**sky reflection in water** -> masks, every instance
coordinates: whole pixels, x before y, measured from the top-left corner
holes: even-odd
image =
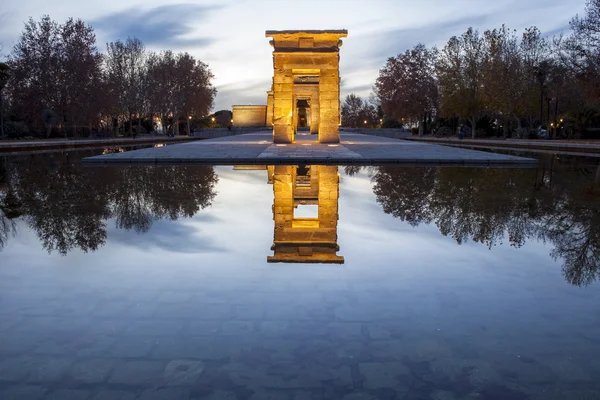
[[[600,321],[597,286],[600,242],[600,199],[596,160],[541,156],[538,169],[469,169],[465,168],[335,167],[340,177],[337,226],[338,256],[344,257],[345,265],[267,264],[274,238],[277,185],[293,167],[235,171],[232,167],[82,167],[78,158],[92,153],[74,153],[3,158],[1,174],[0,267],[2,299],[0,311],[19,330],[23,309],[11,305],[25,293],[71,303],[78,294],[88,293],[79,310],[75,305],[66,315],[119,320],[125,324],[115,343],[126,341],[131,324],[156,323],[173,318],[184,327],[176,335],[204,335],[198,330],[186,333],[195,322],[217,321],[210,348],[222,346],[227,365],[212,365],[200,345],[195,347],[206,371],[226,371],[232,381],[217,390],[235,392],[238,399],[280,390],[294,394],[282,382],[298,379],[296,390],[320,398],[340,398],[359,393],[381,399],[408,394],[409,398],[472,398],[499,399],[594,398],[599,389]],[[150,311],[140,317],[126,307],[114,314],[98,312],[115,300],[145,305]],[[162,360],[192,357],[155,345],[141,359]],[[14,357],[44,353],[44,345],[35,340],[16,355],[0,344],[0,352]],[[35,303],[33,315],[66,317],[49,306]],[[181,292],[186,304],[173,308],[160,299]],[[236,352],[227,335],[248,341],[245,353]],[[266,347],[283,358],[263,358],[252,352]],[[197,386],[207,375],[203,374],[188,387],[193,395],[207,394]],[[201,315],[215,303],[229,307],[208,317]],[[66,349],[62,355],[78,359],[82,348]],[[303,366],[304,362],[325,378],[314,378]],[[241,329],[231,322],[250,321],[247,330]],[[243,379],[252,369],[256,375],[249,381]],[[162,335],[151,329],[140,336]],[[11,343],[10,329],[1,334]],[[280,377],[272,368],[290,373]],[[315,203],[308,194],[303,203]]]

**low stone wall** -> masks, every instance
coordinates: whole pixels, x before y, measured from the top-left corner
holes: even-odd
[[[231,136],[259,131],[272,130],[271,128],[241,128],[237,127],[230,130],[226,128],[218,128],[204,129],[199,131],[191,132],[189,137],[204,139],[210,139]]]
[[[373,128],[341,128],[340,131],[343,135],[344,132],[349,133],[355,133],[376,136],[392,138],[397,139],[404,139],[412,136],[411,132],[407,130],[401,129],[389,129],[385,128],[381,129]]]

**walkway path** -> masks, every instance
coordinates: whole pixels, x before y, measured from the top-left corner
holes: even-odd
[[[58,139],[36,140],[0,140],[0,152],[9,152],[33,150],[72,148],[79,147],[91,147],[119,145],[124,146],[130,145],[131,146],[156,143],[185,142],[199,139],[190,138],[186,136],[171,138],[163,136],[140,136],[135,139],[131,138],[106,138],[84,139]]]
[[[255,165],[276,164],[317,164],[340,165],[417,164],[495,166],[533,166],[537,164],[536,160],[525,158],[436,145],[357,134],[341,133],[342,142],[337,145],[317,144],[310,136],[298,137],[298,144],[273,144],[270,132],[256,132],[241,135],[174,145],[92,157],[84,159],[85,163],[148,164],[162,163],[174,164],[185,163],[217,165],[236,165],[251,164]]]
[[[563,152],[600,153],[600,142],[579,141],[545,140],[507,139],[464,139],[460,140],[455,137],[441,138],[412,136],[405,139],[416,142],[420,142],[440,144],[446,144],[456,146],[476,146],[490,148],[504,148],[526,150],[543,150]]]

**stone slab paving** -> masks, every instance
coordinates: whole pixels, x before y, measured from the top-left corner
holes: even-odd
[[[559,140],[541,140],[513,139],[459,139],[455,137],[442,138],[428,137],[420,137],[410,136],[405,139],[412,141],[428,143],[460,145],[468,146],[473,145],[491,147],[489,148],[502,147],[525,149],[539,149],[562,152],[566,151],[594,153],[600,153],[600,143],[596,141],[574,140],[569,141]]]
[[[319,144],[309,138],[303,137],[297,144],[272,144],[272,135],[268,132],[263,131],[234,136],[139,150],[128,152],[97,156],[84,159],[84,163],[105,164],[177,164],[184,163],[218,165],[273,164],[314,164],[347,165],[401,164],[406,165],[432,164],[439,165],[501,166],[511,166],[524,167],[537,165],[536,160],[526,158],[430,144],[352,133],[341,133],[341,143],[336,145]]]

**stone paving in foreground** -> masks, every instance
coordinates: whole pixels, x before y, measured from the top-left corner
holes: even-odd
[[[416,284],[399,290],[395,272],[386,279],[352,277],[337,268],[297,268],[278,272],[274,269],[189,268],[175,265],[160,269],[92,267],[81,273],[58,274],[56,268],[26,268],[24,273],[15,272],[18,268],[0,270],[0,400],[355,400],[359,399],[456,400],[496,399],[509,400],[571,400],[596,399],[597,391],[577,390],[578,383],[585,388],[594,387],[593,379],[579,362],[591,346],[583,337],[570,337],[569,360],[560,352],[539,353],[567,340],[568,330],[555,337],[535,336],[536,347],[526,340],[512,342],[504,330],[481,330],[480,315],[469,325],[455,327],[442,315],[457,313],[463,306],[468,313],[479,308],[468,301],[470,294],[454,293],[455,283],[437,284],[426,297]],[[551,396],[561,390],[573,389],[572,397]],[[505,311],[523,319],[526,309]],[[479,332],[478,336],[464,336],[464,332]],[[526,359],[525,353],[540,360]],[[519,362],[515,354],[524,354]]]
[[[148,164],[163,163],[170,164],[185,163],[219,165],[264,164],[333,164],[338,165],[411,164],[462,165],[485,166],[489,165],[502,166],[527,166],[536,165],[536,161],[532,159],[451,147],[351,133],[342,133],[340,145],[317,144],[310,136],[298,136],[298,143],[285,145],[272,143],[272,138],[270,132],[257,132],[242,135],[199,141],[156,148],[143,149],[129,152],[105,155],[84,159],[85,163]]]

